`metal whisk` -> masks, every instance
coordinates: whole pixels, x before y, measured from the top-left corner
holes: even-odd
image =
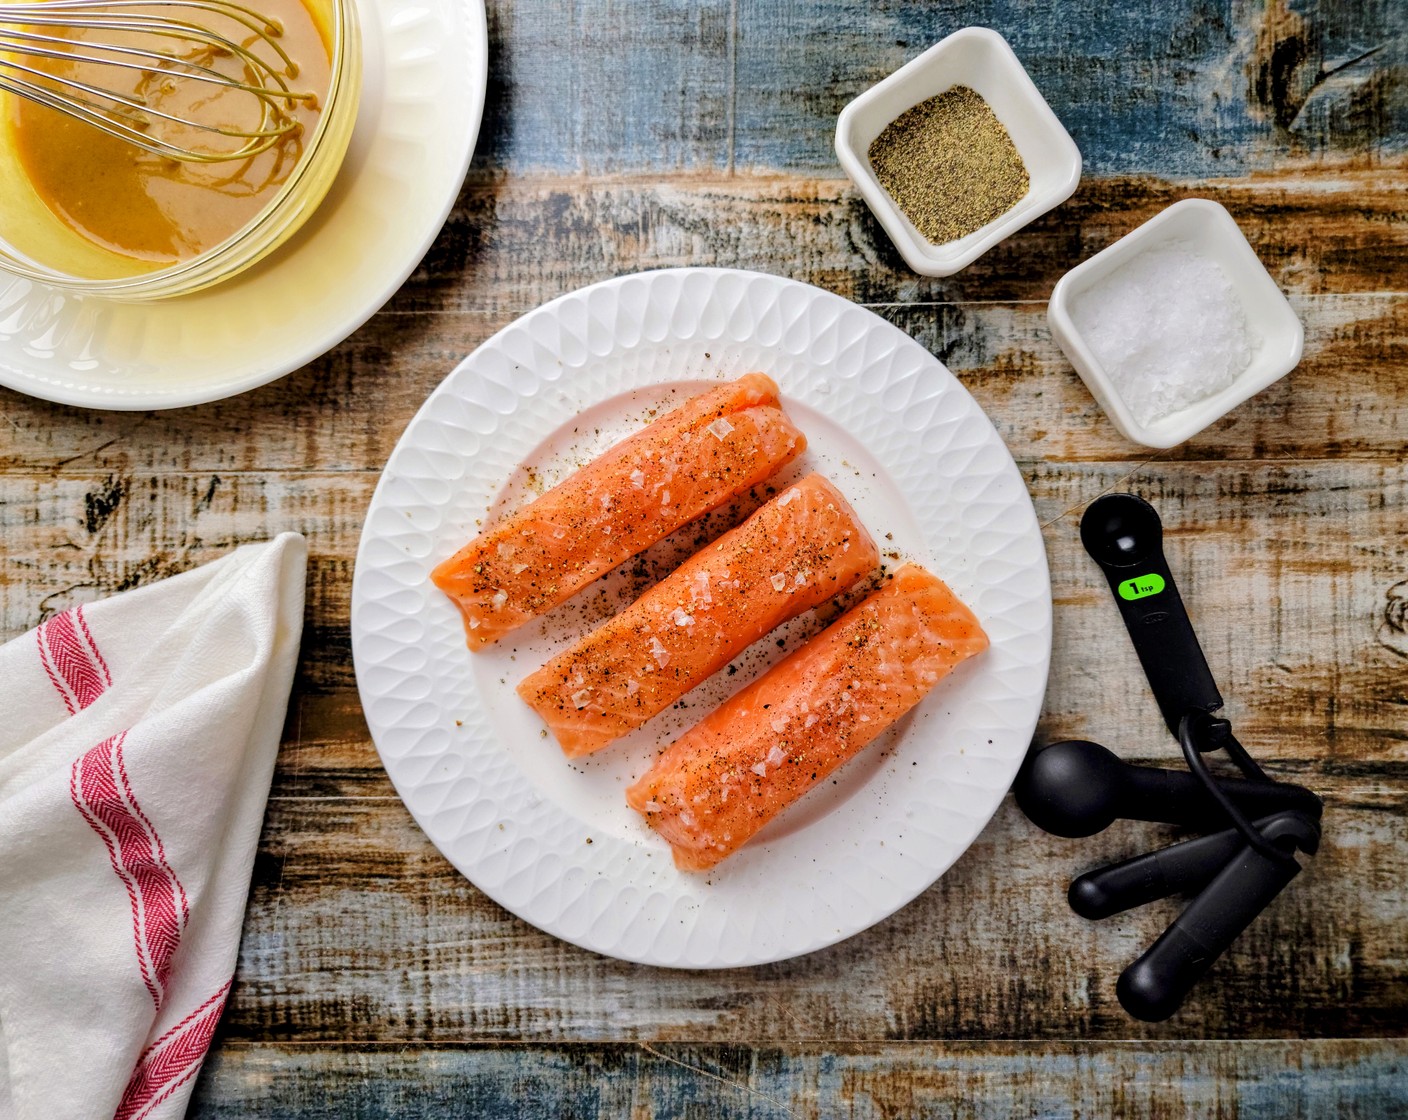
[[[313,96],[289,88],[299,69],[277,40],[283,30],[277,22],[230,0],[49,0],[37,3],[0,2],[0,89],[48,107],[156,155],[187,162],[210,163],[249,158],[274,146],[300,126],[292,114],[294,105]],[[161,109],[159,96],[183,82],[200,83],[208,93],[228,92],[256,99],[257,120],[244,128],[210,123]],[[105,68],[117,78],[137,74],[134,94],[55,73],[73,64]],[[213,66],[223,59],[236,74],[222,73]],[[111,42],[87,38],[88,32],[99,32]],[[44,68],[42,60],[62,65]],[[226,22],[224,31],[210,25]]]

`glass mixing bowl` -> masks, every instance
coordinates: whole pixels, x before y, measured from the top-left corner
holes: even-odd
[[[0,121],[0,269],[65,290],[134,302],[189,294],[228,279],[273,252],[311,216],[331,186],[342,163],[356,120],[362,77],[362,43],[355,0],[303,0],[309,11],[322,20],[330,39],[330,81],[323,108],[296,167],[274,195],[252,220],[224,241],[188,259],[150,270],[134,260],[132,275],[97,275],[83,275],[81,268],[56,264],[62,243],[73,237],[34,194],[14,149],[12,128]]]

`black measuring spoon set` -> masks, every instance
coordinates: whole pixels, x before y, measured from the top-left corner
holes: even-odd
[[[1082,545],[1104,572],[1168,728],[1181,745],[1188,772],[1130,765],[1097,743],[1074,739],[1031,751],[1013,786],[1018,805],[1035,824],[1054,835],[1076,838],[1097,834],[1119,818],[1170,823],[1208,834],[1079,875],[1067,894],[1073,911],[1089,919],[1102,919],[1178,893],[1195,897],[1156,942],[1123,972],[1115,989],[1121,1004],[1134,1018],[1156,1022],[1172,1015],[1211,965],[1301,870],[1296,853],[1314,854],[1319,845],[1322,800],[1304,787],[1269,778],[1233,735],[1229,721],[1214,715],[1224,705],[1163,553],[1161,520],[1153,507],[1133,494],[1112,494],[1094,501],[1081,520]],[[1214,775],[1203,755],[1223,751],[1243,776]]]

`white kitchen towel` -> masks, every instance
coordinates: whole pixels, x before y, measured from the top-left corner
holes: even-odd
[[[0,1116],[26,1120],[171,1120],[182,1116],[231,985],[252,867],[299,647],[307,544],[298,534],[284,534],[178,576],[56,615],[35,630],[0,647]]]

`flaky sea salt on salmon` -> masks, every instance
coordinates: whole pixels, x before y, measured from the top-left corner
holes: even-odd
[[[987,649],[988,640],[976,618],[940,580],[918,565],[905,565],[888,584],[722,705],[668,748],[645,775],[627,790],[626,799],[671,846],[677,868],[692,871],[709,869],[741,847],[770,820],[838,768],[910,710],[957,664]]]
[[[839,593],[879,565],[878,550],[840,492],[822,476],[815,473],[784,489],[740,525],[705,547],[631,605],[520,683],[517,693],[540,714],[568,756],[578,756],[602,748],[664,710],[746,648],[778,626]]]
[[[463,612],[469,648],[479,649],[561,603],[605,573],[691,521],[763,481],[805,449],[806,439],[780,408],[777,385],[765,375],[753,373],[693,398],[612,448],[519,511],[490,528],[432,571],[432,580]]]

